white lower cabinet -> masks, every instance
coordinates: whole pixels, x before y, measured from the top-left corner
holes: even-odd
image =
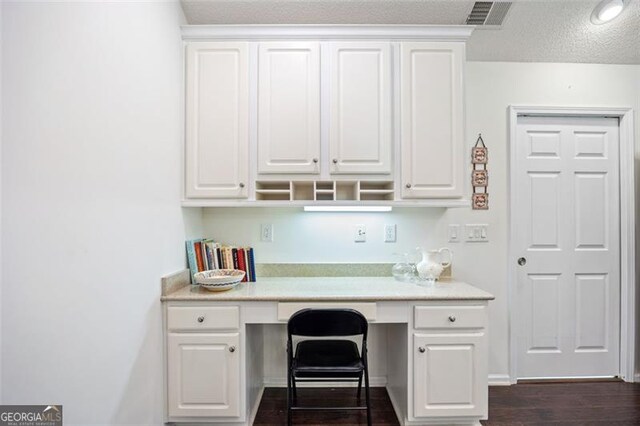
[[[485,416],[487,409],[487,375],[484,333],[426,334],[415,333],[414,338],[414,417],[452,417]]]
[[[167,337],[168,353],[168,392],[168,417],[190,418],[203,417],[212,417],[227,418],[240,416],[240,353],[239,348],[240,334],[236,333],[169,333]]]

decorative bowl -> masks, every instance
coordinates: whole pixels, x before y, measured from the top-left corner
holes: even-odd
[[[222,269],[218,270],[209,270],[196,273],[194,277],[197,284],[210,291],[222,291],[231,289],[241,282],[245,275],[244,271],[232,269]]]

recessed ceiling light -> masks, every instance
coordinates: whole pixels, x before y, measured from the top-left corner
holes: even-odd
[[[595,7],[593,12],[591,18],[592,23],[597,24],[602,24],[610,21],[617,17],[621,13],[625,6],[625,0],[603,0]]]

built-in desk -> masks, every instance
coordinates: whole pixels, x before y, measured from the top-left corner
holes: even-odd
[[[487,417],[487,304],[494,296],[470,285],[452,280],[427,287],[397,281],[389,277],[366,277],[262,278],[256,283],[243,283],[234,289],[219,293],[211,292],[189,285],[189,271],[183,271],[163,279],[163,302],[166,372],[166,422],[204,422],[235,425],[252,423],[258,408],[265,383],[263,358],[268,346],[284,347],[284,342],[264,340],[263,331],[267,324],[285,324],[293,312],[308,307],[347,307],[363,312],[373,327],[384,327],[387,388],[401,425],[451,424],[476,424]]]

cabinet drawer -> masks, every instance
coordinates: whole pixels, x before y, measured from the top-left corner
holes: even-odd
[[[486,326],[486,310],[484,306],[416,306],[414,312],[414,328],[443,328],[447,329],[454,328],[482,328]]]
[[[278,304],[278,320],[286,321],[295,313],[300,310],[308,308],[323,309],[352,309],[358,311],[369,321],[375,321],[377,308],[376,303],[366,302],[345,303],[335,302],[287,302]]]
[[[208,330],[235,329],[239,329],[239,307],[235,306],[220,306],[216,307],[198,306],[172,306],[168,307],[167,324],[169,330]]]

